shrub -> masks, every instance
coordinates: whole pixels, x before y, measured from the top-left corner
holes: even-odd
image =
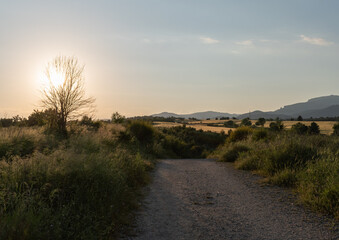
[[[235,128],[239,126],[232,120],[228,120],[230,121],[226,121],[224,124],[225,127],[230,128]]]
[[[314,122],[313,121],[308,129],[308,133],[311,134],[318,134],[320,133],[320,129],[318,124]]]
[[[222,154],[219,160],[219,161],[226,162],[233,162],[237,160],[241,152],[242,153],[247,152],[250,150],[247,146],[243,145],[234,144],[236,145],[234,145],[232,144],[227,147],[226,148]]]
[[[256,141],[263,140],[267,140],[268,138],[268,134],[267,130],[263,129],[256,129],[255,131],[254,129],[252,136],[252,140]]]
[[[311,160],[315,157],[317,153],[316,149],[296,141],[292,142],[285,142],[274,147],[270,151],[266,159],[266,163],[264,168],[267,172],[271,176],[280,171],[286,168],[292,169],[304,167],[307,161]]]
[[[279,172],[278,172],[268,180],[272,183],[276,185],[287,187],[292,187],[296,185],[297,181],[297,174],[295,170],[287,168],[286,168]]]
[[[139,190],[148,180],[147,171],[152,168],[152,163],[141,155],[121,146],[117,148],[101,147],[103,137],[101,133],[85,132],[76,135],[72,135],[60,145],[59,149],[46,155],[38,152],[28,156],[24,159],[19,157],[13,157],[11,161],[0,161],[0,214],[1,218],[0,225],[0,239],[108,239],[116,233],[118,228],[125,222],[131,209],[135,208]]]
[[[259,118],[255,124],[255,125],[264,127],[264,125],[266,122],[265,118]]]
[[[33,153],[36,148],[35,143],[31,137],[23,135],[19,136],[16,136],[11,139],[6,141],[0,142],[0,159],[4,157],[9,158],[13,156],[16,156],[25,157]]]
[[[282,122],[283,121],[277,120],[275,122],[271,122],[269,126],[269,128],[273,131],[282,131],[284,128],[284,126]]]
[[[153,138],[155,137],[156,131],[152,125],[147,122],[138,120],[134,121],[132,121],[127,127],[127,131],[131,136],[136,138],[140,143],[148,143],[152,142]]]
[[[339,218],[339,174],[338,176],[339,168],[339,159],[338,155],[330,152],[323,156],[318,160],[314,162],[310,162],[305,170],[301,172],[299,177],[300,181],[298,189],[301,195],[301,199],[307,204],[314,208],[324,212],[332,214],[338,218]]]
[[[333,131],[332,135],[339,136],[339,122],[333,125]]]
[[[244,126],[240,127],[231,132],[228,138],[229,143],[230,142],[234,142],[243,140],[247,139],[247,138],[253,131],[254,130],[249,127]]]
[[[252,124],[252,123],[249,118],[246,118],[241,121],[241,126],[251,126]]]
[[[124,116],[117,112],[113,113],[111,117],[111,121],[114,123],[123,123],[125,120],[125,116]]]
[[[308,127],[306,125],[299,122],[293,125],[292,126],[291,130],[297,133],[298,134],[306,134],[308,131]]]

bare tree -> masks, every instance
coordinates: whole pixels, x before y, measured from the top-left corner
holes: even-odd
[[[77,58],[74,57],[58,56],[47,65],[45,72],[45,74],[50,84],[42,92],[42,103],[45,108],[54,110],[57,118],[57,124],[58,130],[62,133],[67,134],[66,126],[68,120],[79,117],[89,111],[93,106],[95,99],[90,97],[85,97],[84,78],[83,74],[84,66],[79,65]],[[61,81],[58,85],[55,78],[61,78]]]

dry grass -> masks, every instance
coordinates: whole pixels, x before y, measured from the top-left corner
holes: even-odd
[[[324,134],[330,135],[333,131],[332,126],[337,122],[333,121],[314,121],[319,125],[320,131],[323,135]],[[300,122],[306,125],[306,126],[310,126],[312,122],[313,121],[283,121],[283,123],[286,129],[291,129],[292,125],[296,124],[296,123]],[[273,121],[268,121],[265,123],[265,127],[269,127],[269,124]]]
[[[200,121],[189,121],[185,126],[192,127],[198,130],[209,131],[220,133],[222,130],[226,133],[233,128],[229,128],[223,127],[223,123],[227,122],[229,120],[204,120]],[[319,125],[320,129],[320,132],[323,134],[330,135],[333,131],[332,127],[337,122],[333,121],[314,121]],[[157,127],[170,127],[181,126],[184,125],[180,123],[168,122],[154,122],[156,128]],[[313,122],[311,121],[283,121],[283,123],[286,129],[291,129],[292,125],[296,124],[296,123],[300,122],[308,126]],[[239,125],[241,124],[241,120],[236,120],[230,119],[233,121],[237,124]],[[269,128],[269,124],[273,121],[268,121],[265,123],[265,127]],[[208,126],[208,124],[216,124],[219,126]],[[253,124],[257,121],[255,120],[251,120]]]

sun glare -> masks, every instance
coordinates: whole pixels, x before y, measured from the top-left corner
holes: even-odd
[[[53,67],[50,67],[48,70],[49,75],[45,72],[42,73],[41,80],[43,84],[43,85],[47,85],[47,86],[51,84],[55,87],[57,87],[63,84],[65,79],[64,74],[63,72],[57,71],[58,70]]]

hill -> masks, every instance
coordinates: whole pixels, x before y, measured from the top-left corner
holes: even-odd
[[[151,116],[164,117],[168,117],[187,118],[205,119],[210,118],[212,119],[224,117],[230,117],[228,118],[237,117],[238,119],[242,119],[248,117],[252,119],[257,119],[262,117],[268,119],[277,119],[275,118],[286,119],[296,118],[299,116],[306,118],[334,117],[339,116],[339,95],[329,95],[310,99],[306,102],[297,103],[285,106],[277,110],[265,112],[258,110],[248,113],[240,114],[233,114],[220,112],[210,111],[200,112],[188,114],[178,114],[174,113],[164,112],[157,114]]]
[[[163,112],[158,114],[154,114],[151,116],[158,117],[170,117],[187,118],[185,119],[192,118],[200,119],[215,118],[228,117],[230,118],[239,116],[237,115],[239,114],[234,114],[226,113],[211,111],[208,111],[204,112],[200,112],[189,114],[178,114],[166,112]]]
[[[303,102],[285,106],[273,112],[276,114],[281,114],[285,115],[294,116],[303,115],[300,113],[305,113],[305,112],[323,109],[327,108],[334,105],[339,105],[339,96],[337,95],[329,95],[331,96],[326,96],[309,99],[307,102]]]

